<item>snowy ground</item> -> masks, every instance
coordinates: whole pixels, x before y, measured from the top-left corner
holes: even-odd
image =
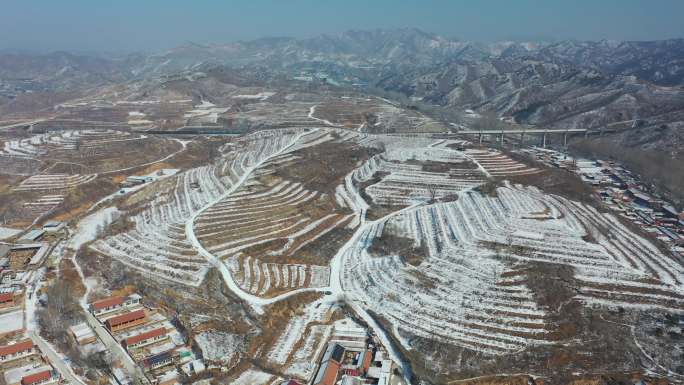
[[[204,332],[195,336],[195,340],[200,348],[202,352],[204,359],[212,361],[217,361],[226,362],[236,354],[240,350],[243,337],[239,335],[221,332]]]
[[[22,231],[21,229],[17,229],[5,227],[0,227],[0,240],[11,238]]]
[[[11,332],[21,330],[23,327],[23,310],[18,310],[16,311],[0,314],[0,334],[10,333]]]

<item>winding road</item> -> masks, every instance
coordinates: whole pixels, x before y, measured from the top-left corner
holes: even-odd
[[[425,202],[420,202],[413,205],[387,215],[374,221],[366,221],[366,211],[368,206],[355,188],[353,190],[355,201],[361,203],[355,210],[360,219],[360,224],[350,239],[340,248],[331,261],[329,286],[316,288],[303,288],[291,291],[274,297],[266,298],[256,296],[245,291],[237,283],[225,263],[205,249],[195,234],[194,225],[197,218],[205,211],[227,197],[238,191],[256,170],[271,159],[285,153],[296,144],[301,137],[310,133],[305,132],[300,134],[288,145],[261,160],[241,176],[239,180],[224,193],[195,212],[185,223],[185,235],[195,249],[220,271],[223,279],[230,290],[259,314],[263,314],[263,307],[304,292],[325,292],[334,301],[346,298],[345,301],[354,311],[374,332],[388,350],[391,359],[402,367],[404,378],[408,381],[412,375],[410,367],[383,328],[364,308],[359,305],[359,301],[349,296],[354,294],[345,292],[342,281],[342,277],[344,261],[349,252],[357,245],[359,238],[365,235],[373,226],[384,222],[395,216],[422,206]],[[351,172],[346,178],[347,184],[351,182]],[[310,109],[313,114],[314,107]]]

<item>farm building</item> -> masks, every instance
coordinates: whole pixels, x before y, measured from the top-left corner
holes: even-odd
[[[378,379],[378,385],[385,385],[389,384],[389,380],[391,375],[392,360],[380,360],[380,366],[371,366],[367,374],[368,377]]]
[[[66,226],[65,222],[57,221],[47,221],[43,226],[43,230],[48,233],[52,233],[60,231]]]
[[[148,183],[154,179],[150,176],[128,176],[122,184],[123,187],[131,187],[143,184]]]
[[[26,242],[34,242],[39,240],[46,234],[45,230],[39,229],[33,229],[28,232],[19,238],[19,242],[25,243]]]
[[[366,347],[368,338],[367,330],[349,319],[344,319],[336,322],[334,326],[334,331],[329,342],[338,344],[347,349],[363,349]]]
[[[314,380],[313,385],[332,385],[336,383],[341,365],[340,364],[343,358],[345,351],[343,347],[337,344],[330,344],[324,354],[319,368]]]
[[[146,319],[145,311],[141,309],[142,310],[138,310],[130,312],[110,318],[105,321],[105,325],[107,329],[113,332],[126,329],[145,323]]]
[[[96,342],[97,338],[93,330],[84,322],[69,327],[70,333],[76,342],[80,345],[86,345],[91,343]]]

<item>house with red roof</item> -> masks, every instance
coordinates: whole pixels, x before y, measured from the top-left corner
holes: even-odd
[[[163,340],[167,338],[167,331],[165,327],[161,327],[148,331],[129,337],[125,339],[121,342],[124,348],[129,349],[143,346]]]
[[[92,302],[89,306],[91,313],[97,317],[101,315],[128,307],[140,305],[141,301],[141,296],[135,293],[128,296],[115,296]]]
[[[34,344],[30,339],[27,339],[13,344],[2,346],[0,346],[0,362],[6,362],[31,355],[38,352],[37,348]]]
[[[116,316],[110,318],[105,321],[105,326],[112,332],[126,329],[142,324],[146,322],[146,315],[144,310],[140,309],[140,310],[133,311]]]

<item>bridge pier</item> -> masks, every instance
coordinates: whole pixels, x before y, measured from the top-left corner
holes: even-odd
[[[483,140],[483,135],[481,131],[478,135],[478,138],[479,144],[482,144]]]
[[[504,134],[502,131],[500,138],[500,144],[502,148],[504,145]]]
[[[563,147],[567,147],[567,141],[568,133],[566,133],[568,132],[564,133],[563,138]]]
[[[523,147],[524,145],[524,140],[525,132],[523,132],[525,131],[521,132],[520,139],[520,147]]]
[[[542,148],[545,148],[546,146],[546,142],[547,134],[545,131],[542,135]]]

